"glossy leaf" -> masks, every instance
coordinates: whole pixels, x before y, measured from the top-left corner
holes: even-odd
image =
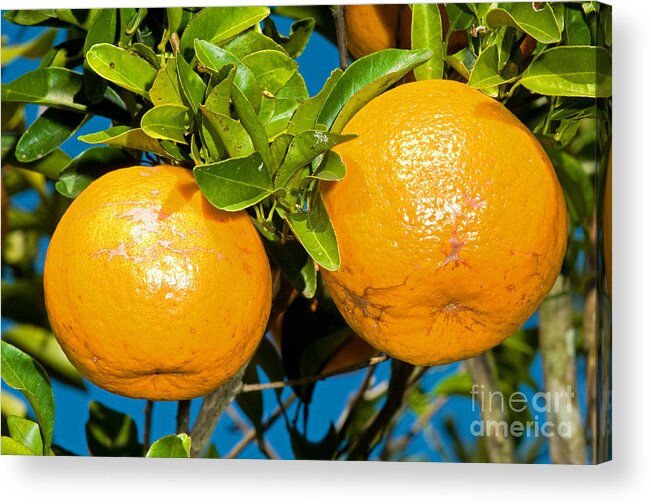
[[[336,235],[321,196],[317,193],[311,207],[308,211],[303,211],[287,214],[287,221],[293,233],[313,259],[324,268],[331,271],[338,270],[340,263],[340,258]]]
[[[265,239],[263,242],[268,253],[278,266],[285,277],[298,292],[305,298],[311,298],[315,296],[317,284],[316,271],[313,259],[308,255],[303,247],[297,241],[291,240],[283,244],[278,240],[273,240]]]
[[[176,67],[182,93],[185,98],[185,102],[190,109],[196,114],[199,106],[203,102],[206,89],[206,86],[202,79],[190,66],[183,57],[177,58]]]
[[[64,170],[60,173],[60,179],[55,186],[59,193],[69,198],[74,198],[94,180],[110,170],[135,164],[135,160],[124,149],[115,147],[93,147],[77,155]]]
[[[334,132],[340,132],[351,117],[374,97],[380,94],[417,66],[428,60],[432,55],[431,51],[424,49],[409,51],[397,49],[386,49],[361,58],[352,63],[334,85],[332,90],[326,99],[317,117],[317,122],[324,125]]]
[[[274,182],[276,188],[281,188],[288,184],[297,171],[315,158],[320,154],[341,143],[354,138],[354,135],[341,135],[322,131],[308,130],[298,135],[292,140],[282,163],[279,169]]]
[[[111,44],[115,41],[117,25],[117,9],[113,8],[100,9],[93,20],[85,37],[83,52],[84,56],[86,56],[91,47],[96,44],[103,43]],[[106,86],[106,82],[93,71],[85,59],[84,64],[84,89],[87,97],[91,102],[95,103],[99,102],[103,98]]]
[[[39,456],[44,454],[44,449],[43,442],[38,424],[30,420],[14,416],[7,417],[7,423],[10,437],[30,450],[33,455]]]
[[[469,9],[468,4],[460,3],[446,3],[446,10],[449,22],[449,29],[453,31],[464,31],[470,29],[475,22],[475,18],[474,13]]]
[[[209,202],[219,209],[230,211],[238,211],[253,205],[270,195],[273,190],[273,184],[267,168],[264,164],[261,157],[257,152],[247,157],[233,158],[215,163],[198,166],[194,168],[195,178],[203,194]]]
[[[2,366],[1,367],[2,378],[7,385],[23,393],[29,402],[37,418],[41,431],[44,447],[44,452],[49,452],[52,441],[54,422],[54,400],[49,378],[41,365],[35,360],[24,352],[4,341],[0,341]]]
[[[166,25],[160,42],[158,45],[158,50],[163,52],[172,34],[178,30],[181,26],[183,19],[183,8],[166,8]]]
[[[311,18],[301,19],[293,22],[290,28],[289,37],[282,36],[278,31],[272,17],[265,18],[263,31],[267,36],[271,38],[283,47],[290,57],[295,58],[301,55],[306,46],[315,27],[315,20]]]
[[[21,44],[6,46],[3,45],[1,53],[1,64],[3,67],[20,57],[24,58],[35,59],[43,57],[51,48],[57,32],[51,29],[43,32],[39,36]]]
[[[498,3],[499,7],[490,10],[486,16],[486,21],[489,27],[493,28],[500,26],[513,26],[520,29],[540,42],[547,44],[560,42],[561,38],[561,31],[553,10],[550,4],[545,2],[540,10],[536,9],[532,2],[518,2],[514,3]]]
[[[67,110],[57,110],[53,108],[48,108],[34,121],[21,137],[16,146],[15,155],[18,160],[25,163],[38,160],[56,150],[63,142],[72,137],[87,119],[86,114]]]
[[[64,68],[52,67],[48,68],[42,68],[25,73],[10,83],[2,85],[1,89],[2,101],[24,102],[70,110],[82,111],[86,110],[86,105],[75,101],[83,86],[82,75]]]
[[[315,129],[317,118],[325,100],[330,94],[334,86],[344,72],[337,67],[329,76],[320,92],[316,95],[304,101],[296,110],[288,127],[288,132],[295,135],[309,129]]]
[[[565,3],[564,5],[565,18],[565,30],[566,42],[568,46],[581,45],[591,45],[592,41],[592,37],[589,25],[581,4]]]
[[[611,62],[608,50],[600,47],[580,46],[573,47],[555,47],[547,50],[540,54],[523,73],[520,83],[529,90],[540,94],[554,96],[597,97],[609,97],[612,93]]]
[[[471,87],[484,90],[496,87],[509,81],[501,76],[499,70],[499,62],[498,47],[495,45],[491,45],[484,50],[477,58],[470,74],[468,85]]]
[[[97,74],[119,86],[148,98],[148,91],[151,87],[157,75],[157,71],[144,59],[130,51],[110,44],[96,44],[89,50],[86,57],[89,65]]]
[[[332,422],[330,422],[329,428],[323,438],[317,441],[310,441],[307,437],[303,435],[293,426],[287,425],[290,435],[292,449],[296,458],[302,460],[332,460],[336,451],[338,443],[338,434]]]
[[[315,171],[311,176],[311,178],[327,181],[342,181],[346,174],[346,168],[344,163],[340,156],[335,151],[328,151]]]
[[[183,56],[187,59],[191,59],[196,39],[205,40],[214,44],[219,44],[238,34],[254,25],[269,15],[268,7],[254,6],[246,7],[242,6],[237,8],[227,7],[209,7],[203,9],[193,16],[183,32],[180,46]]]
[[[287,130],[296,110],[309,97],[303,76],[297,71],[282,88],[272,97],[265,97],[266,100],[274,103],[273,111],[270,118],[265,122],[265,129],[269,138],[273,138]],[[263,113],[261,105],[260,115]]]
[[[183,100],[181,92],[180,85],[176,68],[176,56],[169,59],[165,65],[158,73],[149,91],[149,98],[154,105],[171,104],[183,105]]]
[[[0,448],[2,456],[3,455],[35,456],[32,450],[19,442],[7,436],[2,436],[0,439]]]
[[[205,108],[209,111],[220,115],[229,116],[230,114],[230,100],[233,83],[236,72],[236,68],[232,65],[226,65],[220,73],[225,73],[225,77],[221,78],[214,86],[206,98],[205,103]],[[216,76],[212,77],[217,80]]]
[[[266,165],[268,165],[269,159],[269,141],[264,126],[260,121],[251,104],[237,86],[231,86],[231,95],[233,104],[241,123],[251,139],[254,150],[259,153]]]
[[[183,144],[187,144],[185,139],[186,127],[188,120],[187,116],[188,108],[182,105],[170,104],[165,104],[156,106],[148,111],[142,116],[141,123],[142,131],[153,138],[165,140],[169,140]]]
[[[243,157],[252,154],[255,150],[250,136],[242,124],[238,121],[230,117],[210,112],[205,106],[200,106],[200,110],[208,123],[210,133],[218,138],[224,145],[230,157]]]
[[[412,11],[411,44],[412,49],[428,49],[432,52],[432,56],[424,64],[414,68],[414,74],[417,80],[438,79],[443,78],[444,64],[444,56],[443,33],[441,15],[437,4],[413,4]]]
[[[226,65],[230,64],[236,66],[237,70],[234,78],[234,82],[244,94],[257,112],[260,106],[261,90],[253,73],[245,64],[231,53],[204,40],[195,40],[195,46],[196,56],[202,65],[214,72],[219,72]]]
[[[104,144],[112,146],[134,149],[152,153],[164,157],[168,157],[168,152],[161,146],[159,142],[147,135],[141,128],[131,128],[128,126],[114,126],[106,130],[90,134],[80,136],[78,140],[91,144]]]
[[[274,50],[283,54],[287,54],[283,47],[271,38],[263,34],[253,30],[249,30],[226,42],[222,47],[240,60],[249,54],[260,51],[267,50]],[[271,18],[267,18],[264,23],[266,23]]]
[[[242,58],[242,62],[253,72],[259,85],[264,90],[276,94],[289,80],[297,71],[298,67],[297,63],[285,54],[274,50],[264,50],[252,53]]]
[[[190,458],[191,439],[187,434],[183,433],[181,434],[168,435],[162,438],[153,443],[146,455],[147,458]]]
[[[133,419],[127,415],[107,407],[96,401],[91,401],[89,407],[90,416],[86,424],[86,434],[89,451],[92,456],[138,457],[142,455],[142,446],[138,441],[137,427]]]
[[[81,376],[67,358],[50,330],[30,324],[15,324],[8,328],[3,335],[3,339],[34,358],[43,366],[52,377],[80,389],[86,389]]]

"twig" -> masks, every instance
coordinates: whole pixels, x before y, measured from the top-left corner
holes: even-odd
[[[490,350],[466,362],[474,384],[479,385],[479,399],[481,415],[485,426],[487,426],[485,438],[487,447],[489,461],[499,463],[514,463],[514,448],[512,440],[505,431],[499,428],[487,428],[491,426],[497,426],[504,425],[507,420],[503,402],[497,394],[493,393],[499,390],[494,358]]]
[[[548,414],[548,421],[555,426],[549,439],[550,455],[553,463],[564,464],[586,464],[585,437],[578,404],[576,381],[576,368],[573,332],[571,299],[569,293],[544,301],[540,311],[539,341],[542,356],[545,391],[553,397],[553,405]],[[566,280],[560,275],[550,293],[551,295],[566,291]],[[561,426],[564,426],[562,437],[559,432]]]
[[[190,408],[191,400],[181,400],[178,401],[176,425],[176,431],[178,434],[183,433],[188,433],[189,429],[189,422]]]
[[[149,449],[150,443],[151,427],[152,421],[153,401],[147,400],[144,412],[145,417],[144,421],[143,442],[143,451],[146,456]]]
[[[234,458],[240,454],[250,443],[256,439],[256,435],[262,435],[281,415],[283,410],[287,409],[297,398],[296,394],[291,394],[271,415],[268,419],[263,422],[259,433],[255,429],[251,429],[245,433],[241,440],[223,457],[227,459]]]
[[[348,66],[349,59],[348,54],[348,44],[345,19],[344,5],[333,5],[332,10],[335,24],[337,41],[337,45],[339,53],[340,69],[345,70]]]
[[[400,361],[394,361],[394,365],[387,393],[387,399],[382,407],[365,430],[360,435],[358,440],[352,447],[348,456],[348,460],[367,460],[376,439],[384,430],[401,406],[403,401],[405,391],[414,370],[414,366]]]
[[[320,374],[291,380],[271,382],[259,384],[246,384],[242,386],[238,393],[246,393],[264,390],[282,388],[289,386],[302,385],[317,382],[333,376],[344,374],[361,369],[369,367],[373,367],[387,360],[389,360],[387,355],[376,357],[335,370]]]
[[[226,413],[230,418],[240,432],[245,432],[249,429],[247,423],[237,411],[231,403],[226,409]]]
[[[371,380],[375,371],[375,367],[369,367],[359,388],[355,394],[350,400],[346,409],[342,414],[343,422],[338,430],[340,437],[344,436],[351,422],[355,415],[356,410],[361,403],[369,386],[370,386]]]
[[[217,424],[222,413],[235,396],[240,386],[247,365],[245,365],[231,378],[217,389],[205,397],[196,420],[190,434],[192,439],[191,452],[191,457],[200,457],[207,445]]]

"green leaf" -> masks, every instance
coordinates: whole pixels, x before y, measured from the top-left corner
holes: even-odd
[[[470,75],[470,71],[474,66],[476,59],[475,55],[466,47],[465,47],[451,56],[446,56],[446,63],[459,73],[464,79],[469,79]]]
[[[592,37],[589,25],[585,16],[584,10],[580,4],[566,3],[563,4],[565,13],[565,30],[566,42],[568,46],[582,45],[591,45],[592,41]]]
[[[89,407],[90,416],[86,424],[86,434],[89,451],[92,456],[137,457],[142,455],[142,446],[138,441],[137,427],[133,419],[127,415],[107,407],[96,401],[91,401]]]
[[[84,43],[83,53],[85,58],[92,45],[103,43],[111,44],[115,41],[117,25],[117,9],[111,8],[100,9],[93,20],[86,35]],[[97,103],[103,98],[106,86],[106,82],[91,69],[86,60],[84,60],[84,88],[87,98],[93,103]]]
[[[191,439],[187,434],[183,433],[181,434],[168,435],[162,438],[153,443],[146,455],[147,458],[190,458]]]
[[[193,16],[183,32],[180,46],[183,56],[188,60],[192,58],[195,39],[205,40],[217,45],[224,42],[254,25],[269,15],[270,10],[266,7],[256,6],[247,7],[239,6],[237,7],[211,7],[203,9]]]
[[[54,67],[42,68],[25,73],[10,83],[2,85],[1,90],[2,101],[33,103],[39,105],[49,106],[68,110],[85,111],[87,106],[74,100],[83,88],[82,75],[67,69]]]
[[[276,188],[281,188],[286,186],[291,180],[294,175],[305,165],[324,152],[341,143],[349,140],[355,137],[354,135],[341,135],[322,131],[308,130],[297,135],[291,142],[284,159],[279,169],[274,182]]]
[[[80,389],[86,389],[80,374],[69,361],[50,330],[30,324],[16,324],[8,328],[3,335],[3,339],[39,361],[52,377]]]
[[[160,62],[159,57],[152,48],[144,43],[140,42],[137,42],[132,44],[129,48],[130,51],[142,58],[146,61],[154,68],[158,71],[160,68]]]
[[[220,73],[225,72],[226,76],[218,81],[214,86],[206,98],[205,103],[205,108],[210,112],[225,116],[230,116],[230,104],[231,90],[236,72],[235,66],[231,65],[226,65]],[[217,75],[212,78],[217,80]]]
[[[20,138],[16,146],[15,155],[18,160],[25,163],[38,160],[56,150],[63,142],[72,137],[87,119],[87,114],[66,110],[59,110],[52,108],[48,108],[35,120]]]
[[[257,112],[260,106],[261,90],[254,74],[241,60],[228,51],[203,40],[195,40],[195,47],[196,55],[200,63],[213,72],[217,73],[226,65],[232,65],[236,66],[237,70],[234,78],[234,82],[245,95]]]
[[[550,149],[548,153],[552,161],[565,195],[569,213],[573,221],[579,223],[588,222],[591,217],[595,202],[595,196],[593,184],[590,178],[577,158],[565,152],[554,149]]]
[[[295,61],[285,54],[281,52],[273,50],[264,50],[249,54],[240,60],[255,74],[258,83],[263,90],[276,94],[289,80],[298,71],[298,65]]]
[[[260,121],[251,104],[237,86],[231,86],[231,95],[234,107],[242,125],[245,129],[251,139],[254,150],[259,153],[266,165],[269,163],[269,141],[264,126]]]
[[[37,37],[30,40],[24,43],[10,46],[3,46],[1,53],[1,66],[6,66],[14,60],[19,57],[31,59],[37,59],[43,57],[51,48],[56,36],[56,30],[50,29],[45,31]]]
[[[486,16],[486,21],[489,27],[493,28],[501,26],[512,26],[520,29],[542,43],[547,44],[560,42],[561,38],[561,31],[551,5],[545,2],[540,10],[536,10],[532,2],[517,2],[515,3],[498,3],[499,7],[490,10]]]
[[[428,49],[433,53],[427,62],[414,68],[414,74],[417,80],[439,79],[443,78],[444,64],[444,56],[443,35],[441,15],[437,4],[414,4],[412,8],[411,45],[413,49]]]
[[[49,324],[45,307],[43,285],[42,278],[37,276],[33,279],[19,278],[12,281],[2,281],[1,292],[2,316],[9,318],[16,322],[20,322],[38,324],[43,327],[49,327]]]
[[[187,144],[185,139],[186,127],[188,123],[188,108],[182,105],[171,104],[157,105],[144,114],[141,119],[141,129],[148,135],[153,138],[165,140],[169,140],[183,144]]]
[[[125,49],[117,47],[111,44],[102,43],[93,46],[88,52],[86,57],[89,65],[97,74],[119,86],[148,98],[148,92],[157,76],[157,71],[143,58]]]
[[[206,86],[202,79],[190,66],[183,57],[179,57],[176,64],[178,77],[181,87],[182,94],[185,98],[185,102],[192,111],[197,114],[199,105],[203,102],[206,89]]]
[[[14,10],[6,11],[3,17],[14,24],[29,26],[37,25],[51,19],[56,16],[55,9],[42,9],[40,10]]]
[[[340,265],[340,258],[336,235],[321,196],[317,193],[311,207],[307,212],[303,211],[287,214],[287,221],[293,233],[313,259],[324,268],[331,271],[337,270]]]
[[[317,117],[317,122],[324,125],[334,132],[339,132],[353,115],[372,99],[387,89],[414,68],[428,60],[432,55],[431,51],[424,49],[411,51],[396,49],[388,49],[373,53],[357,60],[350,65],[334,85],[332,90],[326,99]]]
[[[111,170],[121,167],[129,166],[134,164],[134,159],[123,149],[115,147],[92,147],[75,157],[60,174],[60,179],[55,185],[57,191],[64,196],[70,198],[74,198],[84,190],[92,181]]]
[[[611,63],[610,56],[607,50],[601,47],[583,46],[555,47],[547,50],[540,54],[524,72],[520,81],[523,86],[533,92],[551,96],[566,96],[598,98],[611,96],[612,92]]]
[[[334,151],[328,151],[314,173],[310,177],[315,179],[329,181],[342,181],[346,174],[346,168],[344,163],[340,156]]]
[[[27,414],[27,406],[23,399],[4,390],[0,391],[0,404],[1,414],[4,418],[12,415],[22,418],[26,418]]]
[[[171,104],[183,105],[184,103],[181,94],[180,85],[176,68],[176,57],[170,58],[162,69],[158,71],[157,75],[149,91],[149,96],[150,100],[154,105]]]
[[[515,77],[509,80],[503,78],[499,71],[499,62],[498,47],[495,45],[491,45],[484,50],[477,58],[470,74],[468,84],[470,87],[483,90],[490,89],[515,79]]]
[[[268,118],[265,124],[265,129],[270,139],[286,131],[293,116],[298,107],[309,97],[303,76],[297,71],[282,88],[273,97],[265,96],[263,104],[268,103],[274,107],[270,118]],[[261,104],[260,113],[261,117],[263,114],[263,106]]]
[[[272,17],[267,17],[264,22],[263,33],[282,46],[283,49],[293,58],[297,58],[304,50],[315,27],[315,20],[311,18],[301,19],[294,22],[290,28],[290,32],[288,37],[282,36],[278,31]]]
[[[316,95],[304,101],[296,110],[287,129],[288,133],[296,135],[309,129],[315,129],[318,114],[322,107],[324,102],[331,92],[334,86],[344,72],[337,67],[329,76],[320,92]]]
[[[27,447],[15,440],[7,436],[2,436],[0,439],[0,450],[2,455],[10,455],[31,456],[35,456],[31,449]]]
[[[168,152],[161,147],[160,143],[148,135],[140,128],[131,128],[128,126],[114,126],[106,130],[78,137],[79,140],[90,144],[104,144],[119,147],[134,149],[152,153],[162,157],[169,157]]]
[[[183,19],[183,8],[166,8],[166,25],[160,42],[157,47],[160,52],[164,52],[166,46],[172,34],[178,31],[181,26]]]
[[[273,191],[273,184],[267,168],[257,152],[247,157],[233,158],[215,163],[198,166],[194,168],[195,179],[206,199],[217,208],[228,211],[239,211],[255,204],[270,195]]]
[[[475,15],[470,9],[467,4],[459,3],[446,3],[446,7],[449,23],[449,31],[464,31],[470,29],[475,22]]]
[[[251,30],[240,34],[223,45],[223,49],[227,50],[240,60],[249,54],[259,51],[266,50],[274,50],[283,54],[287,54],[283,47],[272,39],[265,35],[256,31]],[[265,22],[272,18],[267,18]]]
[[[238,121],[229,117],[210,112],[206,107],[200,105],[199,109],[208,121],[209,132],[223,143],[230,157],[242,157],[247,156],[254,152],[253,143],[248,133],[242,124]]]
[[[473,380],[467,372],[460,372],[441,379],[434,388],[434,394],[439,395],[469,395],[473,384]]]
[[[267,252],[278,266],[285,277],[298,292],[305,298],[313,298],[316,292],[317,283],[316,272],[313,259],[309,256],[299,242],[292,240],[287,241],[282,245],[278,239],[272,239],[264,233],[261,234],[264,238],[263,243]]]
[[[7,419],[7,423],[10,437],[22,445],[26,447],[35,455],[39,456],[44,454],[43,439],[42,441],[39,425],[33,421],[15,416],[9,416]]]
[[[48,453],[52,442],[54,422],[54,400],[49,378],[41,365],[31,357],[17,348],[4,341],[0,341],[1,349],[1,358],[2,364],[1,369],[2,377],[8,386],[20,391],[25,395],[36,415],[41,431],[44,447],[44,453]]]

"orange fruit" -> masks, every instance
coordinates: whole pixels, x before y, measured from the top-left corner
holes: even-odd
[[[351,328],[373,346],[396,358],[418,365],[437,365],[475,356],[503,341],[531,316],[551,288],[559,272],[566,247],[567,221],[565,202],[555,171],[543,148],[528,129],[500,103],[458,81],[430,80],[401,85],[368,102],[349,122],[342,132],[359,136],[335,148],[348,169],[343,182],[322,184],[321,191],[340,244],[341,266],[336,272],[323,271],[323,278],[336,305]]]
[[[181,400],[205,395],[235,374],[252,355],[264,333],[271,305],[271,276],[267,257],[256,230],[246,213],[228,213],[215,208],[202,196],[190,170],[171,166],[136,166],[112,171],[96,180],[75,199],[62,218],[51,240],[46,256],[44,278],[46,306],[53,331],[67,356],[85,377],[106,390],[129,397],[156,400]]]
[[[381,4],[374,5],[346,5],[344,9],[349,52],[356,59],[380,50],[398,47],[407,49],[411,47],[411,34],[412,12],[409,5]],[[448,42],[448,54],[454,54],[467,44],[467,33],[462,31],[451,32]],[[441,14],[443,37],[445,38],[449,29],[449,21],[446,8],[439,3],[438,7]]]
[[[399,5],[384,4],[372,5],[348,5],[344,6],[345,21],[348,40],[348,48],[351,55],[356,59],[377,51],[384,49],[396,47],[399,24]]]

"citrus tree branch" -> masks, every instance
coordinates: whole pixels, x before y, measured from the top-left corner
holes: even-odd
[[[578,405],[576,381],[576,365],[571,300],[566,279],[560,275],[550,293],[550,297],[546,299],[540,309],[539,342],[542,356],[545,391],[553,397],[552,407],[548,413],[548,419],[555,427],[549,440],[550,456],[553,463],[566,464],[586,464],[585,436]],[[560,430],[562,426],[565,435],[560,436]]]
[[[373,367],[387,360],[389,358],[385,355],[376,357],[361,362],[332,371],[306,377],[290,380],[256,384],[244,384],[237,393],[245,393],[271,389],[283,388],[289,386],[302,385],[317,382],[333,376],[344,374],[361,369],[369,367]]]
[[[187,433],[189,429],[189,420],[190,408],[191,400],[179,400],[178,403],[177,415],[176,430],[177,433]]]
[[[345,13],[343,5],[333,5],[332,10],[335,23],[337,41],[337,45],[339,53],[340,69],[345,70],[348,66],[348,44],[345,20]]]
[[[474,384],[479,387],[479,403],[482,419],[486,426],[497,425],[506,425],[508,418],[499,395],[492,393],[499,391],[497,374],[494,357],[490,350],[472,359],[467,361],[468,370]],[[514,463],[514,448],[512,440],[502,429],[487,429],[485,437],[489,461],[499,463]]]

